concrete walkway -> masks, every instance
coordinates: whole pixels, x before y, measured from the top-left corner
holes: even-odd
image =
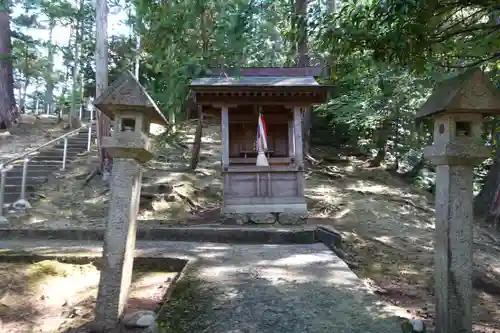
[[[211,306],[202,308],[196,318],[196,325],[187,321],[184,332],[197,333],[205,332],[216,333],[303,333],[307,332],[322,333],[395,333],[401,330],[396,315],[404,315],[401,310],[379,303],[346,264],[322,244],[298,245],[237,245],[206,243],[168,242],[142,242],[137,243],[137,255],[148,257],[174,257],[190,260],[185,273],[186,278],[193,277],[202,282],[203,289],[210,291]],[[44,255],[99,256],[102,244],[89,242],[32,240],[28,241],[9,241],[0,241],[0,254],[6,250],[29,252]]]

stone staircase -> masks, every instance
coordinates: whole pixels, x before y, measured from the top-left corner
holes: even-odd
[[[62,168],[64,151],[64,140],[60,140],[60,142],[42,149],[35,155],[31,156],[27,167],[26,190],[26,199],[30,201],[31,194],[35,192],[37,186],[45,182],[52,173]],[[4,193],[4,204],[11,204],[20,199],[22,185],[23,167],[23,162],[22,160],[12,164],[12,170],[7,171]],[[89,128],[84,128],[75,135],[68,138],[66,161],[66,167],[81,154],[87,151]],[[96,136],[96,125],[94,122],[90,129],[93,142]]]

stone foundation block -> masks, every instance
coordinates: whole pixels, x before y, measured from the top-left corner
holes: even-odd
[[[253,214],[248,214],[248,218],[250,223],[261,224],[272,224],[276,223],[277,219],[277,217],[275,213],[251,213]]]
[[[248,214],[247,214],[227,213],[229,214],[223,214],[221,219],[223,224],[230,225],[241,225],[246,224],[249,222],[249,218]]]
[[[287,225],[298,225],[305,224],[307,221],[307,214],[303,214],[285,213],[279,213],[278,217],[278,221],[280,224]]]

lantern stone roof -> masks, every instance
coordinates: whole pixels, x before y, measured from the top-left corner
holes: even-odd
[[[417,118],[427,117],[444,112],[479,113],[487,115],[500,114],[500,90],[494,86],[485,73],[480,68],[471,68],[465,72],[448,79],[444,80],[436,86],[431,95],[416,114]]]
[[[94,105],[113,121],[117,112],[127,112],[132,111],[142,113],[149,119],[151,123],[159,124],[165,126],[168,124],[167,119],[159,109],[156,104],[144,88],[130,71],[126,71],[115,81],[94,101]]]

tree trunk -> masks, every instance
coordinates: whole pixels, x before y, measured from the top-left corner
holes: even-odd
[[[192,149],[192,153],[190,167],[193,170],[195,170],[199,162],[199,155],[201,148],[202,131],[203,125],[203,116],[202,107],[198,105],[198,120],[195,134],[194,141]]]
[[[481,190],[474,200],[474,215],[481,217],[486,217],[489,213],[491,205],[496,194],[500,178],[500,160],[497,158],[494,163],[491,167],[488,173],[485,178],[484,184]]]
[[[12,56],[11,50],[12,50],[9,9],[7,1],[3,1],[0,5],[0,128],[4,129],[9,128],[18,115],[18,112],[15,105],[13,77]]]
[[[135,63],[134,72],[137,79],[138,80],[139,80],[140,70],[140,60],[141,44],[141,40],[140,31],[141,21],[139,16],[136,10],[136,15],[135,32],[136,38],[135,59]]]
[[[55,20],[51,19],[49,26],[48,52],[47,60],[48,64],[47,65],[47,69],[45,75],[46,86],[45,107],[45,111],[50,114],[54,108],[54,100],[53,96],[54,88],[54,79],[53,75],[54,59],[54,46],[52,42],[53,38],[53,33],[55,26]]]
[[[370,164],[370,167],[379,167],[384,160],[385,160],[387,143],[391,128],[391,120],[385,119],[382,124],[382,126],[377,132],[377,137],[376,146],[378,150],[377,154]]]
[[[305,67],[309,66],[310,62],[308,44],[307,21],[307,7],[308,3],[307,0],[296,0],[295,5],[296,26],[297,34],[296,38],[297,48],[297,67]]]
[[[83,0],[80,0],[79,3],[78,17],[77,21],[75,25],[75,32],[74,55],[74,60],[72,76],[72,96],[70,113],[68,118],[70,127],[70,129],[73,129],[73,124],[77,122],[73,121],[78,117],[77,102],[78,87],[79,77],[79,70],[81,65],[80,58],[81,34],[82,25],[83,4]],[[82,102],[80,99],[80,105]]]
[[[402,174],[401,177],[407,179],[412,179],[416,177],[425,166],[426,165],[426,161],[424,157],[423,158],[423,154],[419,161],[415,164],[412,169]]]
[[[295,15],[296,40],[297,58],[296,63],[297,67],[307,67],[310,65],[310,61],[308,43],[307,20],[307,12],[308,0],[295,0]],[[303,151],[305,155],[310,154],[310,135],[312,112],[312,108],[305,108],[303,118]]]
[[[28,46],[29,45],[25,44],[24,49],[24,55],[23,53],[24,59],[22,71],[23,77],[24,80],[21,83],[20,92],[19,105],[19,109],[20,113],[25,113],[25,106],[26,102],[27,90],[28,87],[30,82],[29,63],[29,57]]]
[[[477,216],[488,217],[492,203],[493,203],[498,188],[500,184],[500,143],[499,118],[495,117],[492,123],[491,136],[491,140],[495,147],[495,160],[489,171],[485,177],[483,183],[484,184],[479,193],[474,200],[474,214]],[[499,69],[494,67],[490,77],[496,77]],[[493,17],[489,18],[493,20]],[[496,221],[492,222],[496,224]]]
[[[328,13],[330,14],[334,14],[336,11],[336,0],[328,0],[327,7],[328,5]]]
[[[202,106],[197,106],[197,112],[198,120],[192,149],[192,153],[190,167],[193,170],[195,170],[199,162],[199,155],[201,148],[202,133],[203,123],[203,115]],[[209,46],[209,35],[207,29],[207,25],[206,8],[202,1],[197,4],[201,6],[197,9],[199,9],[200,15],[200,26],[202,46],[201,52],[202,60],[207,61]]]
[[[29,85],[30,81],[30,78],[26,76],[25,76],[24,80],[25,81],[21,83],[20,97],[19,102],[19,110],[21,113],[25,113],[25,108],[27,93],[27,89]]]
[[[481,190],[474,200],[474,213],[476,216],[487,217],[499,185],[500,179],[500,144],[498,126],[499,122],[497,117],[495,117],[492,123],[491,136],[491,140],[495,147],[495,161],[486,175],[483,180],[483,186]]]
[[[107,29],[107,21],[108,9],[106,0],[97,0],[96,3],[96,83],[96,97],[97,99],[108,86],[108,52]],[[111,171],[112,165],[112,157],[101,147],[102,137],[110,135],[110,128],[111,124],[109,119],[106,115],[99,111],[97,112],[98,128],[98,146],[100,154],[100,170],[103,176],[103,180],[107,181]]]

